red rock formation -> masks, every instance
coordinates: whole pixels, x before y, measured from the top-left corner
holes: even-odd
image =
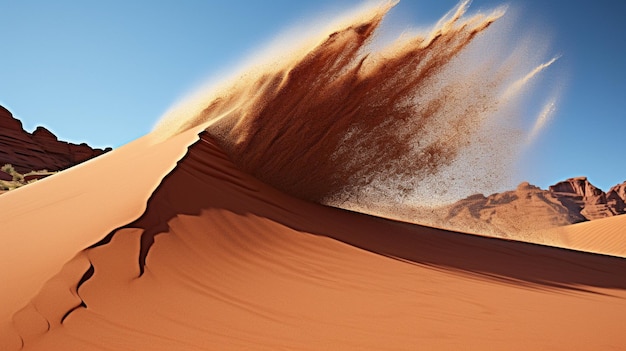
[[[29,182],[35,180],[39,180],[47,177],[53,174],[49,173],[46,173],[48,174],[33,174],[25,175],[24,178],[24,182]]]
[[[32,134],[25,131],[20,121],[14,118],[6,108],[0,106],[0,165],[11,163],[18,172],[25,173],[35,170],[44,170],[55,171],[62,170],[102,154],[110,149],[93,149],[86,144],[78,145],[58,140],[56,136],[44,127],[37,127]]]
[[[13,179],[12,175],[9,174],[1,170],[0,171],[0,180],[7,181],[12,181]]]
[[[443,227],[472,232],[492,233],[505,236],[510,233],[530,232],[540,229],[570,224],[613,216],[626,213],[626,183],[614,186],[606,194],[600,189],[591,184],[585,177],[569,178],[550,187],[549,190],[543,190],[526,182],[519,185],[516,190],[493,194],[486,197],[481,194],[474,195],[459,201],[447,207],[447,216],[444,222],[435,224]]]
[[[14,130],[21,131],[23,130],[21,122],[13,117],[12,115],[7,109],[0,105],[0,128],[3,130],[7,129],[10,130]]]
[[[610,207],[614,208],[616,212],[621,213],[626,213],[626,182],[623,183],[616,185],[609,190],[606,195],[607,199],[607,203]]]
[[[625,182],[614,186],[608,191],[610,192],[615,192],[625,203],[626,201],[626,180]]]
[[[502,236],[507,236],[512,233],[528,232],[552,227],[565,225],[585,220],[580,214],[573,214],[564,206],[560,202],[551,192],[532,185],[527,182],[522,182],[516,190],[493,194],[486,197],[481,194],[471,196],[455,203],[448,208],[448,214],[442,226],[472,232],[490,233]]]
[[[580,213],[585,219],[590,220],[608,217],[621,213],[607,204],[607,198],[604,192],[591,184],[586,177],[569,178],[548,188],[559,200],[566,207],[573,213]]]

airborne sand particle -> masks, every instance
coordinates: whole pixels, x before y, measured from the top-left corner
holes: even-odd
[[[469,1],[463,1],[446,15],[428,32],[408,35],[373,51],[371,43],[384,17],[396,3],[390,2],[364,7],[339,21],[320,34],[304,40],[274,62],[265,56],[263,63],[243,71],[237,78],[208,92],[202,92],[164,118],[156,130],[166,135],[204,124],[239,167],[283,191],[313,201],[377,214],[379,204],[430,205],[455,200],[475,192],[494,190],[506,180],[517,151],[529,137],[519,130],[521,113],[518,107],[526,85],[556,60],[529,62],[524,55],[533,50],[531,41],[509,50],[505,44],[512,38],[493,35],[495,22],[506,22],[503,8],[467,16]],[[535,135],[542,125],[540,120],[530,134]]]
[[[552,97],[545,103],[534,124],[527,136],[526,143],[527,145],[532,144],[538,135],[544,128],[556,111],[557,97]]]

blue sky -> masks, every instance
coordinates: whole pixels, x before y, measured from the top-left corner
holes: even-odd
[[[328,16],[362,2],[349,0],[257,1],[86,1],[0,0],[0,46],[0,102],[22,120],[26,129],[31,131],[38,125],[45,125],[62,139],[74,142],[86,142],[97,147],[120,146],[149,132],[158,119],[170,106],[211,76],[217,75],[243,60],[282,31],[310,18]],[[518,10],[520,22],[551,42],[548,52],[561,56],[554,69],[566,79],[555,116],[523,158],[523,170],[515,177],[520,180],[525,179],[544,188],[567,177],[585,175],[596,185],[606,190],[612,185],[626,180],[626,164],[623,160],[626,118],[626,1],[518,0],[509,3]],[[403,0],[391,13],[390,22],[402,25],[431,25],[458,2],[453,0]],[[487,0],[474,0],[470,10],[488,9],[506,2]]]

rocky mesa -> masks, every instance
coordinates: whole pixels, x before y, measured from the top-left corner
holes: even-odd
[[[447,207],[443,212],[448,213],[441,225],[471,232],[486,232],[502,236],[514,233],[527,232],[604,218],[626,213],[626,182],[613,187],[606,193],[589,182],[586,177],[575,177],[557,183],[544,190],[525,182],[521,184],[514,190],[485,196],[481,194],[474,195],[459,201]]]
[[[59,171],[83,162],[111,150],[111,148],[101,149],[95,149],[84,143],[80,144],[75,144],[59,140],[53,133],[43,127],[38,127],[31,133],[24,130],[21,121],[13,117],[12,113],[0,105],[0,165],[11,163],[18,172],[25,173],[35,170]]]

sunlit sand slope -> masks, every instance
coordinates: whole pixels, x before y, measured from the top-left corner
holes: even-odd
[[[44,289],[33,301],[31,310],[17,315],[26,350],[143,350],[288,349],[309,350],[332,349],[427,349],[587,350],[616,349],[626,344],[623,328],[626,317],[626,260],[479,236],[460,234],[392,221],[305,202],[280,193],[237,169],[205,133],[173,171],[166,177],[148,202],[147,211],[136,221],[116,231],[72,260],[54,280],[66,289]],[[49,308],[52,303],[71,308]]]
[[[550,238],[560,246],[585,251],[617,256],[622,257],[626,257],[626,215],[620,215],[618,216],[586,222],[576,224],[562,227],[552,228],[541,232],[536,236],[546,238]]]
[[[153,137],[146,136],[102,156],[27,186],[2,195],[0,199],[0,282],[4,285],[0,290],[0,350],[8,349],[6,343],[13,345],[18,341],[14,331],[9,332],[13,313],[26,305],[41,288],[45,282],[59,272],[63,265],[84,248],[100,240],[113,230],[139,217],[145,209],[147,200],[165,175],[175,167],[177,160],[184,156],[188,146],[197,140],[197,132],[190,131],[162,143],[156,143]]]

